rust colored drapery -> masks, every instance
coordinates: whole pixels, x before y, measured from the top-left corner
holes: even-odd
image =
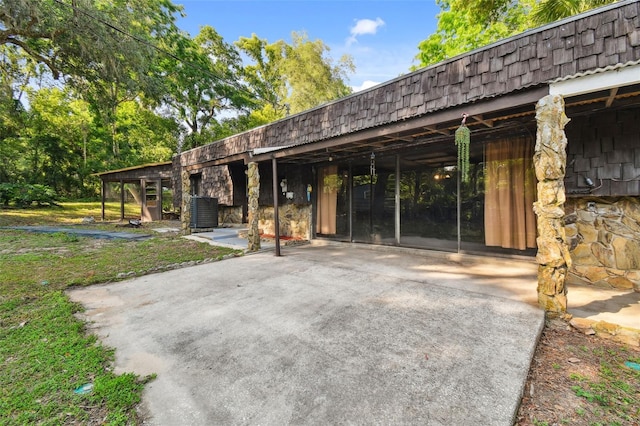
[[[536,219],[533,210],[533,205],[536,195],[536,181],[533,166],[534,141],[529,138],[514,138],[505,140],[491,142],[486,144],[485,201],[485,242],[487,246],[494,246],[522,250],[536,247]]]
[[[319,169],[318,177],[317,206],[317,210],[316,233],[330,235],[336,233],[336,223],[337,199],[338,191],[335,184],[338,180],[338,170],[337,166],[329,166],[324,168]]]

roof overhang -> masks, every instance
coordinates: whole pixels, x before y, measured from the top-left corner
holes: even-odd
[[[504,96],[432,112],[419,117],[347,134],[332,138],[308,143],[276,148],[263,153],[255,152],[245,158],[245,162],[261,162],[276,158],[284,161],[306,163],[326,161],[328,154],[351,156],[375,150],[376,152],[406,149],[445,139],[453,139],[454,130],[460,125],[462,114],[468,114],[467,125],[481,129],[496,129],[503,122],[511,118],[535,113],[534,107],[538,100],[548,94],[548,86],[540,86]]]
[[[636,84],[640,84],[640,61],[597,69],[592,71],[571,76],[556,80],[549,85],[549,93],[553,95],[560,95],[566,98],[604,90],[615,89]]]
[[[121,181],[127,183],[134,182],[138,182],[143,179],[150,180],[166,180],[172,178],[172,161],[166,162],[150,163],[142,165],[107,171],[94,174],[94,175],[99,177],[104,182],[117,182]]]

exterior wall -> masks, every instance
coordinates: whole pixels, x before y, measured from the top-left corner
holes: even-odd
[[[219,206],[218,211],[218,222],[220,225],[231,224],[240,224],[243,222],[242,217],[242,206]]]
[[[589,197],[591,198],[569,199],[565,208],[567,215],[565,219],[567,237],[569,241],[573,265],[568,282],[624,289],[634,289],[640,293],[640,197],[607,198]]]
[[[307,185],[311,184],[313,188],[315,180],[314,180],[311,166],[305,165],[278,164],[278,202],[280,206],[288,204],[311,204],[307,199]],[[261,184],[259,197],[260,205],[273,206],[273,176],[271,163],[263,163],[259,165],[260,179]],[[280,183],[282,179],[287,179],[287,191],[293,193],[293,199],[287,199],[285,195],[280,191]]]
[[[572,118],[566,129],[568,141],[567,154],[567,176],[565,180],[568,195],[623,196],[640,196],[640,107],[612,111],[600,111],[596,114]],[[590,178],[595,188],[590,188],[584,180]]]
[[[280,235],[282,236],[302,239],[307,240],[311,239],[310,231],[311,215],[311,206],[306,204],[301,205],[297,204],[287,204],[279,207],[279,213]],[[259,209],[259,227],[262,234],[275,235],[273,208],[272,206],[261,206]]]
[[[640,1],[615,5],[601,12],[587,14],[520,34],[511,38],[406,75],[376,87],[252,130],[182,153],[182,165],[187,166],[246,152],[259,147],[273,147],[314,142],[424,115],[428,113],[510,93],[530,87],[542,85],[559,78],[585,71],[640,59]]]
[[[565,207],[566,214],[565,222],[573,263],[569,281],[623,289],[634,289],[640,292],[640,108],[630,108],[616,111],[602,111],[594,115],[574,118],[567,127],[568,147],[566,186],[568,197]],[[594,187],[590,187],[585,181],[586,176],[593,181]]]
[[[201,193],[198,195],[218,198],[218,205],[233,205],[233,185],[228,166],[220,166],[208,167],[201,170],[202,174],[201,181]]]
[[[211,197],[218,198],[218,205],[233,205],[234,197],[234,190],[233,181],[227,165],[221,166],[205,167],[190,174],[201,174],[200,196]],[[179,206],[182,199],[182,184],[180,180],[176,179],[176,175],[180,176],[180,168],[179,157],[174,158],[174,172],[173,183],[174,187],[173,200],[174,206]]]

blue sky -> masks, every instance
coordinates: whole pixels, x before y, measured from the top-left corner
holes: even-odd
[[[250,37],[253,32],[259,37],[272,42],[282,39],[290,43],[292,31],[305,31],[311,40],[320,39],[331,48],[330,55],[336,59],[346,53],[353,57],[357,69],[348,82],[356,90],[395,78],[399,75],[408,72],[418,51],[417,45],[435,31],[439,9],[433,0],[231,0],[174,0],[175,4],[182,4],[187,18],[178,18],[177,26],[195,36],[202,25],[211,25],[229,44],[242,36]]]

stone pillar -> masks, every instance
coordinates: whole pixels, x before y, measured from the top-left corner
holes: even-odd
[[[181,173],[182,203],[181,208],[181,219],[182,231],[183,235],[187,235],[191,234],[190,221],[191,223],[191,194],[190,187],[191,181],[189,172],[186,170],[182,170]]]
[[[249,228],[247,236],[248,242],[248,251],[258,251],[261,247],[259,228],[259,203],[260,179],[258,165],[255,161],[248,164],[248,210]]]
[[[534,211],[537,216],[537,242],[538,250],[536,258],[538,265],[538,303],[547,312],[562,314],[566,312],[567,302],[565,281],[571,262],[564,226],[564,208],[565,198],[564,180],[566,164],[566,150],[567,140],[563,129],[569,121],[565,114],[563,97],[556,95],[548,95],[538,101],[536,108],[537,131],[534,158],[534,163],[537,180],[537,200],[534,204]]]

